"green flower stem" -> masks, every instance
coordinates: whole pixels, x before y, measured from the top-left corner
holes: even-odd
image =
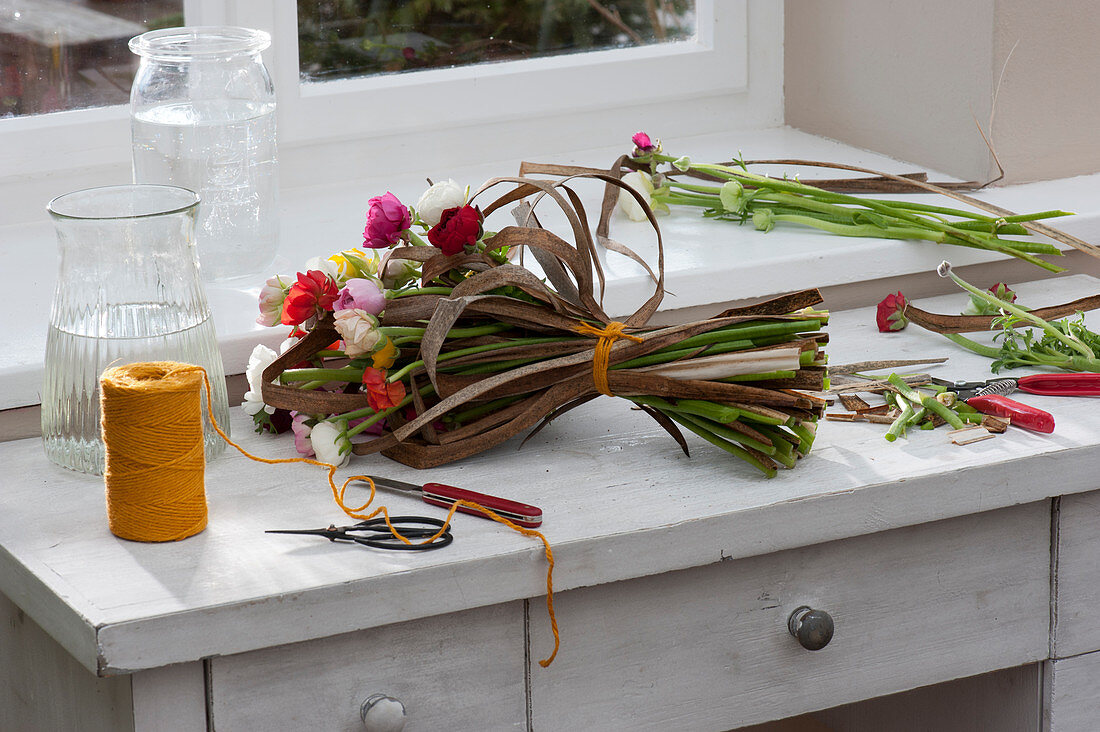
[[[809,453],[816,438],[816,431],[811,427],[801,422],[797,422],[790,426],[790,428],[794,434],[800,438],[800,443],[798,450],[800,454],[805,455]]]
[[[781,427],[770,427],[766,426],[758,430],[763,434],[767,435],[774,444],[776,448],[776,454],[771,457],[788,468],[794,467],[797,460],[794,444],[784,436],[785,432]]]
[[[422,238],[415,232],[411,228],[407,230],[407,231],[411,244],[415,246],[430,246],[429,242],[427,242]]]
[[[690,356],[698,352],[699,346],[691,348],[671,350],[664,349],[617,364],[610,365],[610,369],[618,369],[633,368],[666,363]],[[718,342],[711,345],[703,355],[708,355],[739,351],[754,347],[754,340],[735,340],[724,342]]]
[[[894,203],[883,203],[876,199],[866,199],[816,188],[792,181],[772,178],[727,166],[712,164],[691,164],[693,169],[728,179],[771,190],[797,194],[831,203],[840,203],[863,207],[941,232],[950,232],[960,239],[971,242],[982,248],[992,248],[1003,253],[1023,259],[1051,271],[1064,271],[1061,267],[1044,262],[1034,257],[1016,252],[1010,248],[977,238],[973,233],[961,230],[939,221],[931,220],[897,207]],[[673,162],[676,158],[665,160],[669,156],[653,153],[652,159]],[[877,236],[874,232],[864,236]],[[924,236],[912,238],[929,238]]]
[[[709,194],[717,196],[721,193],[721,186],[709,186],[705,185],[688,183],[675,179],[669,178],[666,183],[671,187],[689,191],[695,193]]]
[[[777,474],[777,470],[763,463],[753,455],[733,443],[719,437],[712,432],[688,420],[682,415],[673,412],[668,414],[669,417],[705,440],[752,465],[762,472],[767,477],[772,478]]]
[[[450,295],[453,288],[447,287],[419,287],[395,292],[391,291],[386,295],[391,298],[395,298],[426,294]]]
[[[349,382],[362,380],[363,368],[345,367],[336,369],[316,368],[290,369],[283,372],[279,378],[282,384],[301,381],[320,381],[324,383],[335,381]]]
[[[927,396],[923,396],[920,403],[929,411],[939,415],[941,418],[955,429],[959,429],[965,426],[963,419],[955,411],[944,405],[933,397]]]
[[[674,349],[681,350],[728,340],[739,340],[756,339],[781,335],[787,335],[803,331],[816,331],[828,322],[826,318],[788,320],[762,323],[754,321],[729,326],[686,338],[674,345]]]
[[[521,345],[561,342],[568,342],[577,339],[553,337],[518,338],[506,342],[486,344],[447,352],[438,356],[437,361],[441,362],[462,356],[485,352],[510,348],[514,346]],[[395,382],[407,376],[411,371],[424,366],[423,360],[417,360],[390,374],[387,379],[390,382]]]
[[[749,447],[774,458],[778,458],[778,451],[776,446],[769,442],[762,442],[723,425],[695,415],[677,412],[683,419],[691,422],[723,439]]]
[[[893,422],[888,430],[885,434],[885,439],[891,442],[895,441],[899,436],[903,436],[906,429],[914,420],[916,411],[911,403],[906,403],[900,414]]]
[[[664,412],[678,412],[703,417],[711,421],[722,424],[733,422],[743,415],[740,409],[701,400],[681,399],[674,403],[656,396],[635,396],[625,398],[636,403],[645,404]]]
[[[1028,230],[1020,224],[1016,223],[1001,223],[983,220],[965,221],[955,221],[950,223],[957,228],[969,231],[978,231],[998,235],[1008,234],[1015,235],[1028,235]]]
[[[484,325],[462,328],[454,328],[448,331],[446,338],[458,338],[475,337],[492,334],[513,329],[513,325],[502,323],[493,323]],[[421,336],[426,332],[426,328],[407,326],[382,326],[378,330],[389,337],[401,336]]]
[[[813,227],[834,234],[853,237],[875,237],[897,239],[922,239],[942,243],[946,235],[942,232],[937,232],[919,228],[907,228],[893,227],[883,228],[870,224],[863,224],[843,225],[805,215],[775,214],[773,220]]]
[[[974,235],[980,237],[984,237],[993,244],[1011,248],[1015,252],[1050,255],[1055,256],[1064,256],[1064,252],[1053,245],[1039,241],[1025,241],[1014,239],[1003,239],[995,235],[975,230]],[[976,245],[972,242],[961,239],[949,233],[944,238],[944,243],[960,246],[966,246],[987,249],[988,247]]]
[[[980,424],[986,415],[976,412],[960,414],[959,417],[965,423],[976,423]]]
[[[904,382],[902,378],[896,374],[891,374],[886,380],[897,389],[900,394],[915,405],[920,406],[938,415],[954,428],[958,429],[965,426],[958,414],[938,401],[933,397],[923,395]]]
[[[463,424],[466,422],[492,412],[509,405],[526,397],[524,395],[516,396],[502,397],[456,413],[445,420],[457,424]]]
[[[1096,356],[1091,349],[1076,337],[1066,334],[1043,319],[1036,316],[1022,308],[995,296],[992,292],[978,288],[965,281],[948,268],[947,274],[957,285],[991,305],[1039,327],[1048,334],[1088,359],[1092,359]]]
[[[988,358],[995,359],[1000,357],[1001,351],[997,348],[978,343],[957,333],[943,333],[945,337],[959,345],[971,351]]]

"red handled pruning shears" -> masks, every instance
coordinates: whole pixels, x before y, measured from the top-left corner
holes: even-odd
[[[431,482],[419,485],[376,476],[367,476],[380,488],[386,488],[419,494],[424,502],[449,509],[455,502],[461,500],[476,503],[523,527],[535,528],[541,525],[543,518],[541,509],[527,504],[467,490],[444,484]],[[485,514],[473,508],[462,505],[457,510],[461,512],[485,517]]]
[[[933,378],[932,382],[946,387],[981,413],[1010,418],[1013,425],[1044,433],[1051,433],[1054,429],[1054,418],[1050,413],[1021,403],[1004,396],[1017,390],[1040,395],[1055,396],[1100,396],[1100,373],[1059,373],[1030,375],[1017,378],[1008,377],[976,382],[958,381],[954,382]]]

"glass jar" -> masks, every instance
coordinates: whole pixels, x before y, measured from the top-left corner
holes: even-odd
[[[198,192],[202,201],[195,232],[202,275],[208,281],[256,275],[267,270],[275,257],[278,241],[278,183],[274,86],[259,54],[270,45],[270,36],[263,31],[231,27],[185,27],[150,31],[132,39],[128,46],[141,59],[131,90],[131,118],[134,183],[155,183],[181,186]]]
[[[89,189],[60,196],[49,203],[48,210],[54,222],[60,251],[60,261],[46,344],[41,423],[46,454],[54,463],[83,472],[101,474],[104,468],[104,447],[100,434],[99,376],[106,367],[140,361],[177,361],[205,367],[211,383],[215,418],[228,434],[228,404],[223,367],[203,286],[199,278],[193,233],[199,197],[188,189],[156,185],[126,185]],[[209,422],[203,397],[205,453],[209,460],[226,446]]]

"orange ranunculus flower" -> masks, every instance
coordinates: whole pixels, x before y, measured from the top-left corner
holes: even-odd
[[[363,373],[362,382],[368,393],[368,404],[376,413],[396,406],[406,397],[406,391],[404,384],[399,381],[391,383],[387,382],[385,371],[374,368],[366,368]]]

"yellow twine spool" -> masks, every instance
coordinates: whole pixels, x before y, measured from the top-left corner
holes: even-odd
[[[204,374],[200,366],[173,362],[142,362],[106,369],[101,376],[101,430],[106,449],[105,485],[108,521],[111,532],[123,539],[151,542],[176,541],[201,532],[207,526],[207,508],[204,484],[204,450],[200,395]]]

